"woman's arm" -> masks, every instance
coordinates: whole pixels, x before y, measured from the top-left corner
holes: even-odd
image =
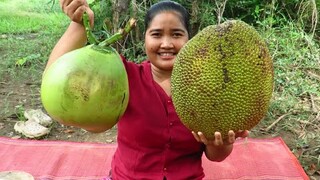
[[[68,16],[72,21],[67,29],[55,46],[52,51],[49,57],[46,68],[47,68],[56,60],[61,56],[71,51],[82,47],[86,44],[87,40],[86,33],[85,29],[82,23],[82,17],[84,12],[87,12],[88,15],[90,20],[91,26],[93,26],[93,22],[94,16],[93,12],[89,7],[86,1],[87,0],[60,0],[60,4],[62,9]]]
[[[80,24],[72,21],[66,31],[59,40],[53,49],[49,57],[46,68],[47,68],[56,60],[61,56],[73,50],[83,47],[86,43],[86,33],[83,25]]]

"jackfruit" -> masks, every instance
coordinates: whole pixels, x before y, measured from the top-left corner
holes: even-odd
[[[172,96],[173,102],[177,113],[183,124],[191,130],[197,132],[203,132],[208,139],[213,139],[216,131],[221,133],[223,138],[226,138],[229,130],[237,131],[240,130],[250,130],[260,122],[267,113],[273,90],[273,63],[267,45],[255,28],[240,20],[229,20],[219,25],[212,25],[208,26],[198,33],[183,46],[176,58],[173,68],[171,80]]]

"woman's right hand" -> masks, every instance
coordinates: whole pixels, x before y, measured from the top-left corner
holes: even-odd
[[[82,17],[85,11],[87,13],[89,17],[91,27],[93,27],[94,19],[94,14],[92,10],[90,8],[86,0],[60,0],[60,5],[64,13],[73,21],[77,23],[82,24]]]

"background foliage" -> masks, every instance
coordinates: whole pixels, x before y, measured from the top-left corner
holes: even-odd
[[[320,1],[312,0],[226,0],[228,1],[218,0],[214,1],[208,0],[190,0],[186,1],[182,0],[175,0],[184,6],[190,12],[191,20],[191,27],[193,35],[206,26],[222,22],[228,19],[240,19],[246,22],[264,30],[276,27],[282,27],[288,25],[291,21],[298,28],[307,33],[311,33],[319,41],[320,28],[318,18],[319,20],[319,13]],[[143,33],[145,29],[144,24],[144,16],[148,8],[157,1],[155,0],[135,0],[131,1],[127,0],[96,0],[89,4],[98,15],[95,20],[97,22],[96,30],[101,30],[103,24],[103,19],[107,19],[110,33],[113,33],[117,30],[131,17],[135,17],[138,21],[138,25],[136,29],[126,41],[116,47],[133,60],[139,62],[144,59],[143,42]]]

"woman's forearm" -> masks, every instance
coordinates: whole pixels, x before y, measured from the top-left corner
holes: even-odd
[[[59,40],[52,51],[49,57],[46,68],[47,68],[56,60],[61,56],[71,51],[82,47],[86,44],[87,40],[86,33],[85,29],[83,25],[72,21],[66,31]]]

